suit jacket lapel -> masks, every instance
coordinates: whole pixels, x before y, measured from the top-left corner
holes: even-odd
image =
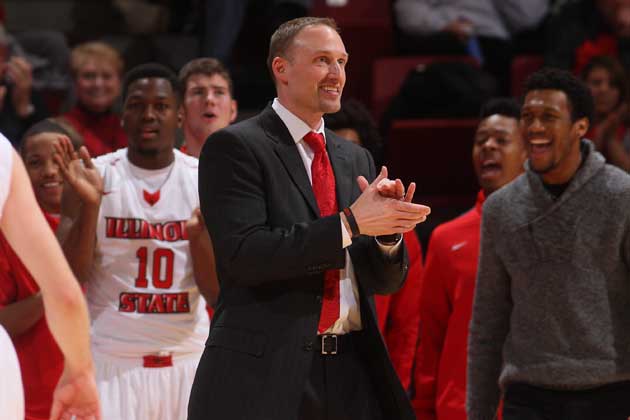
[[[347,141],[338,137],[329,130],[326,130],[326,141],[328,154],[335,174],[335,179],[338,204],[340,210],[350,205],[353,179],[351,162],[345,150],[342,146],[342,142]]]
[[[285,125],[272,108],[268,106],[261,115],[261,119],[263,127],[268,137],[276,142],[275,150],[290,176],[298,188],[311,209],[315,217],[319,217],[320,212],[305,168],[294,141]]]

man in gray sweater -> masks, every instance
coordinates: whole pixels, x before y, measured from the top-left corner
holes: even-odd
[[[505,420],[580,419],[627,419],[630,414],[630,245],[630,176],[606,163],[590,142],[582,138],[588,129],[593,107],[588,89],[570,74],[561,70],[545,69],[534,74],[527,82],[521,117],[521,130],[528,154],[526,173],[487,198],[483,214],[480,259],[468,348],[467,412],[469,420],[490,420],[494,417],[503,390]]]

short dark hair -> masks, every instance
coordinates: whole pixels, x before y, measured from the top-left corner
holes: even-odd
[[[170,84],[178,102],[182,99],[182,88],[176,75],[170,68],[158,63],[147,63],[145,64],[141,64],[128,71],[124,77],[122,89],[122,99],[123,103],[126,101],[130,85],[137,80],[145,78],[157,78],[166,79]]]
[[[353,129],[358,133],[361,145],[369,151],[372,155],[377,167],[382,163],[383,143],[375,123],[369,111],[362,102],[352,98],[341,101],[341,107],[338,112],[324,115],[325,127],[332,130],[349,129]]]
[[[498,97],[489,100],[482,105],[480,112],[479,119],[482,120],[493,115],[498,115],[518,119],[520,118],[521,106],[514,98]]]
[[[210,77],[216,74],[227,80],[230,96],[234,97],[233,81],[229,72],[225,66],[217,59],[210,57],[202,57],[190,61],[183,66],[179,73],[179,81],[184,92],[186,91],[188,79],[192,76],[198,74],[202,74]]]
[[[275,57],[283,57],[285,58],[295,38],[301,30],[308,26],[319,25],[327,26],[339,33],[339,28],[334,19],[322,17],[301,17],[282,23],[271,36],[270,41],[267,62],[268,71],[270,72],[271,77],[275,82],[275,78],[273,74],[272,63]]]
[[[79,148],[83,143],[83,138],[64,118],[47,118],[32,125],[22,136],[20,144],[20,153],[23,154],[29,138],[45,133],[53,133],[67,136],[71,141],[75,150]]]
[[[593,99],[589,89],[584,83],[567,71],[554,68],[544,68],[530,75],[526,82],[523,96],[534,90],[557,90],[562,91],[566,95],[569,102],[571,113],[571,120],[575,121],[582,118],[586,118],[591,122],[594,110]]]

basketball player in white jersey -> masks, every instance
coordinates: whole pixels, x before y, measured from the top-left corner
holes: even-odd
[[[79,279],[86,282],[88,303],[92,319],[92,344],[96,369],[96,378],[105,418],[132,420],[170,420],[185,419],[189,392],[209,328],[203,292],[218,289],[209,285],[216,280],[214,269],[204,257],[210,253],[210,243],[198,211],[197,160],[173,149],[181,94],[176,76],[167,68],[156,64],[144,64],[133,69],[127,74],[123,87],[123,106],[122,121],[129,140],[128,148],[104,155],[92,161],[84,148],[81,152],[83,165],[66,142],[59,149],[59,162],[63,176],[71,188],[65,190],[59,229],[67,258]],[[205,297],[210,301],[216,298],[208,293]]]
[[[6,138],[0,134],[0,229],[33,276],[40,287],[44,302],[45,313],[50,329],[65,357],[64,372],[55,390],[51,412],[51,420],[70,418],[92,420],[101,419],[89,347],[87,311],[82,293],[35,199],[29,179],[22,162]],[[22,420],[24,416],[24,400],[18,360],[10,340],[4,329],[0,326],[0,418],[10,420]]]

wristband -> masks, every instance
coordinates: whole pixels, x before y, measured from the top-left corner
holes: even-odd
[[[360,235],[360,232],[359,227],[353,214],[350,208],[348,207],[347,207],[343,209],[344,216],[345,215],[351,230],[352,238],[356,237]]]
[[[402,236],[402,234],[398,233],[395,234],[385,235],[376,236],[376,241],[381,244],[385,246],[391,246],[395,245],[401,240]]]

